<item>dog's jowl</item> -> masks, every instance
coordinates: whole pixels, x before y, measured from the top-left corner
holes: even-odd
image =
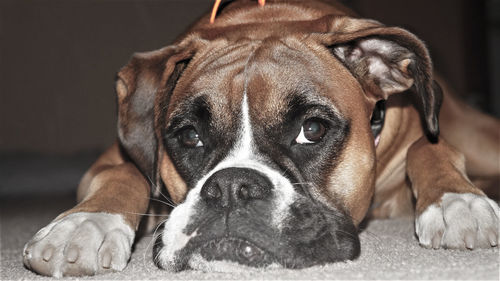
[[[24,249],[24,264],[33,271],[48,276],[89,275],[124,269],[130,257],[131,249],[142,214],[161,211],[147,199],[168,196],[175,204],[166,221],[162,221],[154,245],[153,258],[158,267],[171,271],[188,269],[225,270],[225,265],[237,266],[300,268],[353,259],[359,255],[358,225],[366,217],[392,217],[414,214],[418,243],[425,247],[469,249],[498,246],[499,206],[474,184],[474,177],[483,181],[498,179],[500,151],[494,135],[467,125],[466,116],[451,108],[456,102],[443,81],[436,81],[427,49],[417,37],[405,30],[353,16],[338,4],[321,1],[269,1],[263,6],[256,5],[257,1],[231,1],[220,11],[212,25],[207,14],[172,45],[152,52],[136,54],[119,72],[116,84],[118,107],[118,140],[97,161],[84,176],[78,190],[79,204],[61,215],[37,233]],[[473,116],[484,121],[490,132],[499,132],[500,122],[468,108]],[[483,144],[472,149],[462,140],[474,133]],[[453,130],[460,123],[460,132]]]

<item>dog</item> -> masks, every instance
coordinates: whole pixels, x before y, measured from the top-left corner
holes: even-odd
[[[415,233],[421,246],[428,248],[467,249],[497,247],[499,239],[499,207],[481,189],[482,183],[498,183],[500,150],[498,145],[500,122],[465,105],[452,96],[449,85],[434,76],[430,56],[423,42],[406,30],[359,17],[338,3],[331,1],[260,1],[238,0],[229,2],[217,12],[215,20],[203,17],[172,45],[150,52],[136,54],[117,74],[116,89],[118,108],[118,140],[95,162],[82,179],[77,194],[79,203],[39,231],[25,246],[23,256],[25,266],[35,272],[53,277],[90,275],[122,270],[130,259],[132,245],[143,214],[162,212],[154,200],[172,200],[174,207],[160,225],[153,252],[155,264],[166,270],[205,269],[224,261],[244,266],[300,268],[353,259],[360,254],[359,225],[366,218],[388,218],[407,215],[415,215]]]

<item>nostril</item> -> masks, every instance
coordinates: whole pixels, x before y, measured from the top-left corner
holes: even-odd
[[[267,194],[269,190],[257,184],[249,184],[251,185],[246,184],[242,184],[239,189],[238,194],[240,199],[248,201],[248,200],[257,199],[264,199]]]
[[[250,188],[246,185],[242,185],[239,191],[240,198],[244,200],[246,200],[250,199]]]
[[[220,188],[218,184],[208,184],[210,185],[205,185],[202,190],[202,196],[206,199],[210,199],[214,200],[219,199],[222,197],[222,193]]]

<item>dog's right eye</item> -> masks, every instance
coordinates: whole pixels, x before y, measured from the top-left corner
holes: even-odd
[[[198,133],[193,127],[187,127],[189,128],[182,129],[180,133],[178,135],[178,139],[181,145],[188,148],[202,147],[203,146],[203,142],[202,142]]]
[[[314,119],[307,119],[303,124],[301,128],[301,130],[298,136],[296,137],[295,142],[299,144],[311,144],[319,142],[323,137],[326,133],[326,129],[325,127],[321,122]]]

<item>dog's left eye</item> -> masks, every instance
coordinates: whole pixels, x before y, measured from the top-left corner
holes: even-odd
[[[319,142],[324,136],[326,133],[326,129],[324,125],[319,121],[312,119],[307,119],[303,124],[301,128],[301,130],[299,134],[295,139],[296,143],[301,144],[311,144]]]
[[[191,127],[189,127],[184,129],[179,133],[178,138],[180,143],[184,146],[190,148],[201,147],[203,146],[203,142],[201,140],[199,135],[195,129]]]

